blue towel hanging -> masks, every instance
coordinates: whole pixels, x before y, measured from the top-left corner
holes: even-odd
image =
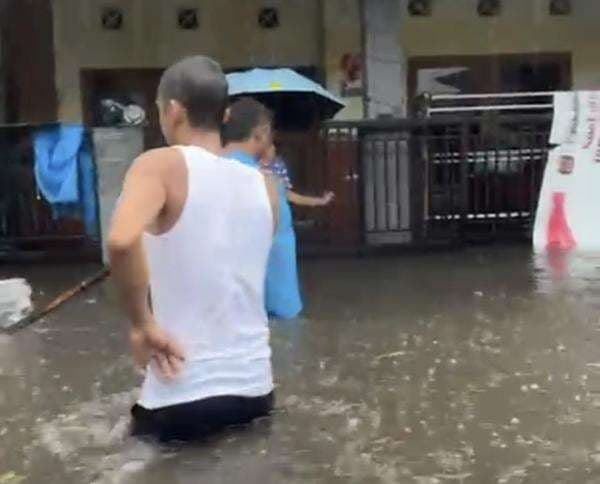
[[[65,216],[82,218],[88,235],[94,238],[98,237],[97,205],[95,168],[90,143],[83,126],[79,125],[64,125],[56,124],[37,129],[34,133],[35,173],[36,182],[44,198],[52,205],[54,216],[58,218]]]

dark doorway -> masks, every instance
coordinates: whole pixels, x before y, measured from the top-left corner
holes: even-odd
[[[89,126],[102,126],[100,104],[103,99],[111,99],[125,104],[134,103],[145,109],[147,122],[144,129],[144,143],[147,150],[165,145],[160,128],[157,109],[155,103],[157,89],[163,69],[159,68],[132,68],[130,69],[85,69],[81,72],[82,92],[82,103],[84,123]]]
[[[475,56],[416,57],[409,60],[408,86],[410,99],[425,93],[434,94],[470,94],[516,92],[535,92],[568,90],[572,87],[571,53],[535,53],[533,54],[518,54]]]

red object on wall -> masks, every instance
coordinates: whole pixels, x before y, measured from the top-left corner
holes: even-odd
[[[564,192],[554,192],[552,199],[552,209],[548,226],[547,245],[547,249],[569,250],[574,248],[577,244],[573,236],[566,217],[565,206],[565,201],[566,197]]]
[[[341,88],[342,96],[356,96],[361,94],[363,86],[362,81],[362,58],[360,54],[353,54],[347,53],[342,56],[340,63],[340,67],[342,74],[342,84]]]

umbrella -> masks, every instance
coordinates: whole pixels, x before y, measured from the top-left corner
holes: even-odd
[[[243,95],[250,95],[258,98],[277,111],[281,109],[290,109],[292,103],[302,107],[306,112],[307,101],[311,105],[319,116],[326,119],[332,117],[346,105],[341,100],[317,83],[288,68],[266,69],[258,68],[241,72],[234,72],[227,75],[230,96],[235,97]]]

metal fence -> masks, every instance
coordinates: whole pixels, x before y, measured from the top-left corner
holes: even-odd
[[[328,233],[329,246],[337,246],[418,244],[439,236],[455,236],[476,227],[492,231],[502,227],[511,227],[527,235],[533,220],[547,156],[551,117],[547,115],[516,115],[496,114],[492,116],[437,116],[433,119],[408,119],[326,123],[321,131],[321,141],[309,150],[315,157],[314,167],[323,167],[322,184],[336,192],[336,203],[321,215],[328,214],[319,231]],[[53,208],[39,195],[34,174],[34,158],[31,146],[31,131],[26,129],[0,129],[0,259],[20,254],[65,249],[73,251],[97,250],[98,243],[87,236],[84,224],[76,217],[56,217]]]
[[[85,225],[77,214],[77,207],[72,207],[71,214],[59,213],[42,196],[37,186],[34,169],[34,157],[32,141],[32,128],[27,126],[0,127],[0,260],[9,261],[33,257],[54,257],[60,253],[70,256],[81,256],[87,258],[93,258],[98,249],[98,241],[90,239],[86,233]]]
[[[510,224],[527,230],[534,217],[544,169],[548,154],[550,119],[545,116],[520,116],[496,116],[492,118],[439,119],[434,126],[426,126],[414,133],[422,153],[426,199],[424,213],[426,225],[430,227],[451,221],[458,222],[454,225],[464,229],[476,224],[485,224],[493,229]]]
[[[382,120],[328,123],[327,130],[337,133],[341,131],[356,133],[351,143],[359,145],[360,205],[361,232],[366,245],[400,244],[424,241],[437,236],[456,235],[477,227],[493,231],[505,227],[528,233],[533,220],[547,156],[551,117],[547,115],[510,115],[496,114],[492,116],[438,116],[433,119]]]
[[[411,135],[410,131],[397,130],[368,130],[363,133],[361,144],[361,169],[362,173],[364,230],[367,244],[400,244],[410,242],[413,235],[411,229],[413,218],[411,214],[411,158],[410,153]]]

